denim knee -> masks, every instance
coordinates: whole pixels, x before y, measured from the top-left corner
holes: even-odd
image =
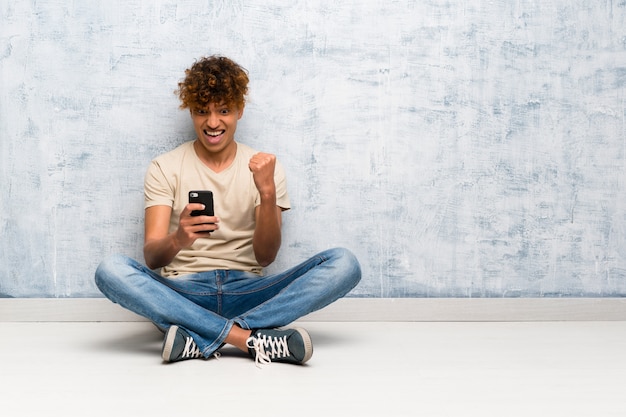
[[[361,281],[361,266],[356,256],[348,249],[342,247],[339,247],[328,250],[330,257],[335,259],[334,265],[338,269],[337,276],[342,278],[344,285],[349,286],[350,290],[355,287]]]
[[[111,281],[120,278],[120,271],[121,267],[127,266],[129,262],[129,258],[123,255],[115,254],[104,259],[98,266],[95,273],[95,282],[97,287],[103,292],[104,289],[109,286]]]

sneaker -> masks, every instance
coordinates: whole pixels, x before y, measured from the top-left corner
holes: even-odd
[[[273,361],[278,362],[284,362],[298,364],[303,364],[311,358],[313,351],[312,341],[307,331],[301,328],[280,330],[278,329],[264,329],[253,331],[251,335],[247,340],[248,351],[255,360],[256,364],[267,364]]]
[[[162,357],[165,362],[172,362],[203,357],[198,347],[191,336],[186,331],[175,325],[172,325],[167,331],[165,335],[162,351]]]

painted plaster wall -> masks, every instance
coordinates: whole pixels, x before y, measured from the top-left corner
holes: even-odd
[[[99,297],[92,275],[101,258],[116,251],[142,259],[143,219],[142,181],[150,159],[193,137],[187,113],[178,109],[175,86],[194,58],[215,53],[230,56],[250,71],[250,97],[237,139],[260,150],[276,153],[288,171],[293,210],[284,214],[284,244],[274,269],[282,269],[324,248],[340,245],[351,248],[362,261],[364,278],[352,297],[463,297],[626,296],[626,4],[623,0],[363,1],[200,0],[0,1],[0,295],[12,297]]]

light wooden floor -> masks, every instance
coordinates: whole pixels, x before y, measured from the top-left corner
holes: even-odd
[[[162,365],[160,358],[162,336],[151,324],[144,322],[30,323],[0,322],[0,415],[4,417],[23,416],[228,416],[568,416],[626,416],[626,321],[611,322],[478,322],[474,323],[434,322],[313,322],[299,323],[309,330],[314,342],[314,356],[306,367],[274,363],[259,370],[251,360],[232,349],[225,348],[221,359],[197,360]]]

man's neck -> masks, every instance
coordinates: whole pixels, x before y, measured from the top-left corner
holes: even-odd
[[[208,168],[217,173],[225,170],[231,165],[235,158],[237,151],[237,145],[234,141],[226,148],[219,152],[213,153],[208,151],[196,140],[193,145],[197,156]]]

